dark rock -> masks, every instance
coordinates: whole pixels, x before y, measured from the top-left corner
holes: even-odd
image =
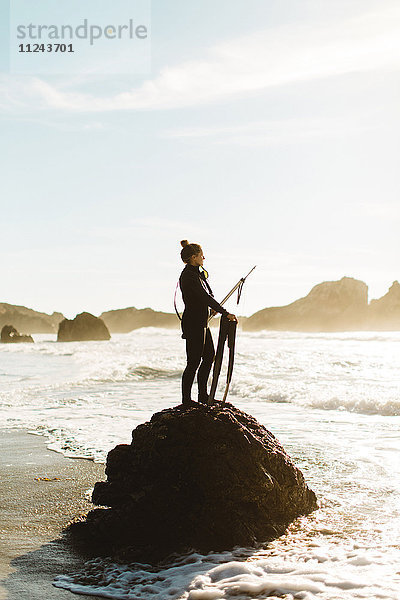
[[[1,343],[34,343],[33,338],[29,335],[18,334],[20,333],[12,326],[10,325],[6,325],[2,328],[0,337]]]
[[[171,553],[194,549],[204,552],[231,548],[236,545],[247,546],[274,538],[282,533],[290,522],[300,515],[308,514],[317,508],[315,493],[308,488],[302,475],[275,437],[252,417],[229,404],[213,407],[194,404],[188,408],[179,406],[154,414],[150,421],[138,426],[134,431],[132,445],[117,445],[108,455],[106,469],[107,481],[95,484],[92,500],[96,505],[111,507],[92,510],[84,522],[76,525],[71,529],[81,538],[104,547],[107,553],[127,554],[139,560],[157,560]]]
[[[109,340],[111,336],[105,324],[100,318],[96,317],[89,313],[85,312],[79,314],[72,320],[64,319],[59,325],[57,341],[79,341],[102,340]]]

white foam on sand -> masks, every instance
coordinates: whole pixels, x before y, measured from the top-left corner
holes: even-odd
[[[292,549],[285,552],[278,542],[267,550],[240,549],[232,553],[189,554],[171,564],[157,569],[146,565],[118,565],[109,560],[97,559],[88,562],[80,574],[58,576],[54,585],[71,591],[121,600],[214,600],[258,598],[277,598],[311,600],[315,599],[326,600],[374,599],[397,600],[400,596],[399,549],[394,550],[390,561],[384,550],[361,547],[354,543],[337,544],[319,540],[311,542],[300,551]]]

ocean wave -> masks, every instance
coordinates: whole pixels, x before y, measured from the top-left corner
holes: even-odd
[[[262,339],[297,340],[299,339],[303,341],[308,340],[326,340],[330,342],[338,341],[343,342],[400,342],[400,331],[373,331],[329,332],[302,332],[278,330],[260,330],[253,332],[242,332],[247,337],[253,339]]]
[[[339,410],[369,415],[394,416],[400,416],[400,399],[381,401],[375,399],[365,398],[359,398],[345,399],[337,397],[331,397],[333,398],[319,399],[313,399],[309,404],[309,406],[315,409],[330,410]]]
[[[336,360],[338,361],[333,361],[332,364],[333,366],[337,366],[345,368],[352,367],[359,367],[360,365],[361,364],[352,361],[346,360]]]
[[[267,382],[245,381],[233,381],[230,387],[230,396],[255,402],[282,403],[295,405],[315,409],[331,411],[336,410],[368,415],[395,416],[400,416],[400,393],[392,392],[380,395],[378,389],[374,388],[377,397],[368,396],[363,389],[355,390],[350,394],[347,388],[343,388],[336,396],[329,395],[329,384],[313,390],[311,385],[299,385],[293,384],[289,386],[285,383],[272,386]],[[224,388],[219,384],[219,392]]]
[[[278,403],[290,403],[292,400],[287,393],[280,391],[275,391],[273,392],[269,391],[264,383],[259,384],[255,383],[234,382],[230,388],[230,393],[235,396],[241,398],[251,398],[251,399],[265,402]]]
[[[130,371],[129,370],[128,377],[133,377],[137,379],[175,379],[181,377],[183,371],[179,370],[172,370],[156,368],[144,365],[136,367]]]

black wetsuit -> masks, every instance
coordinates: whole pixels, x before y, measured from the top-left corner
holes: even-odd
[[[207,282],[203,272],[200,272],[199,267],[187,264],[181,274],[179,281],[185,307],[182,318],[182,336],[186,341],[187,364],[182,379],[182,402],[186,403],[191,401],[191,390],[197,368],[198,372],[197,378],[198,379],[199,402],[207,402],[207,383],[214,357],[214,347],[211,333],[207,325],[209,313],[209,308],[224,315],[229,314],[214,298],[210,287]]]

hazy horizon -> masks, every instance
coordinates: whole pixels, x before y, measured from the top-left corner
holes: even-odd
[[[175,286],[183,265],[179,256],[181,238],[202,244],[214,294],[218,300],[256,264],[257,268],[247,283],[237,313],[248,316],[267,306],[284,306],[307,294],[315,284],[348,276],[364,281],[369,287],[369,299],[382,297],[400,275],[398,265],[399,192],[398,161],[400,39],[398,33],[400,6],[393,0],[284,0],[228,2],[192,4],[179,0],[153,0],[151,26],[152,71],[141,75],[117,73],[121,58],[115,53],[116,74],[102,74],[103,59],[100,52],[90,74],[18,75],[8,73],[4,43],[0,55],[0,113],[2,164],[1,302],[22,305],[48,313],[59,311],[69,318],[85,309],[97,315],[104,311],[132,306],[172,312]],[[82,3],[70,2],[70,18],[81,16]],[[8,20],[4,12],[0,25],[3,41],[7,36]],[[133,2],[118,1],[118,8],[130,14]]]
[[[149,308],[155,311],[159,311],[174,314],[174,308],[173,306],[168,310],[157,309],[150,305],[146,306],[138,306],[134,304],[127,306],[122,306],[108,307],[95,313],[86,307],[79,309],[74,313],[65,313],[61,310],[57,308],[46,310],[36,307],[27,305],[22,303],[10,303],[0,299],[0,303],[11,304],[17,306],[22,306],[26,308],[32,309],[38,312],[43,312],[51,315],[54,312],[62,313],[66,317],[70,319],[82,312],[88,312],[98,316],[105,312],[116,310],[122,310],[128,308],[135,308],[139,310]],[[237,315],[244,317],[248,317],[257,312],[266,308],[279,307],[288,305],[295,301],[308,295],[308,294],[314,286],[303,296],[295,298],[284,304],[280,305],[268,305],[262,306],[252,313],[246,314],[242,311],[241,312],[242,300],[240,303],[238,308],[236,302],[237,294],[235,293],[229,301],[232,310],[234,310]],[[180,313],[183,309],[183,303],[181,300],[179,289],[178,292],[177,303]],[[368,303],[379,298],[371,297],[368,286]],[[386,291],[381,297],[386,293],[394,282],[391,282]],[[326,282],[327,280],[315,283],[315,285]],[[230,290],[226,290],[227,293]]]

